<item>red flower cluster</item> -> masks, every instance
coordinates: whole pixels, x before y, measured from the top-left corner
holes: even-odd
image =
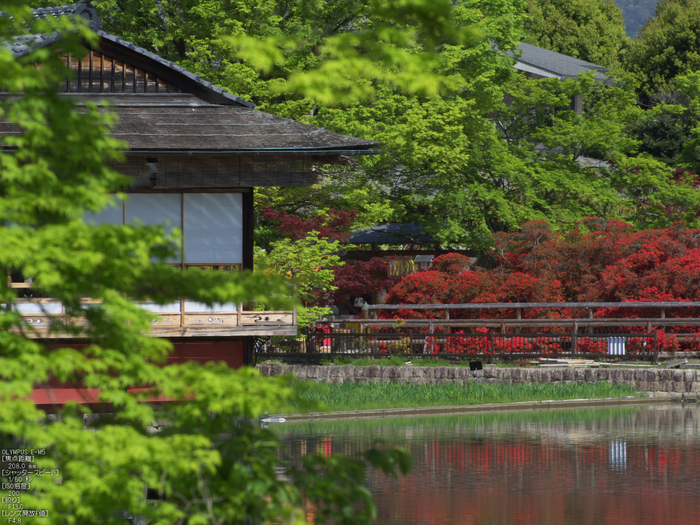
[[[494,235],[494,268],[471,271],[455,263],[456,253],[436,258],[431,269],[404,278],[391,289],[386,302],[396,304],[439,303],[445,304],[495,302],[630,301],[700,301],[700,230],[690,230],[678,223],[667,229],[634,232],[632,226],[621,221],[590,218],[568,233],[562,234],[552,231],[547,223],[540,221],[527,222],[519,233],[500,233]],[[700,312],[684,312],[683,316]]]

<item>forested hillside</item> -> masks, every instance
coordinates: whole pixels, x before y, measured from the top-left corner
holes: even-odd
[[[624,17],[627,35],[632,38],[636,37],[639,30],[645,23],[648,17],[654,17],[656,5],[659,3],[659,0],[615,0],[615,4],[621,9]]]

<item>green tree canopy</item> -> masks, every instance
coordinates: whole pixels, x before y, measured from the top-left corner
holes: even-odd
[[[602,65],[615,70],[619,69],[621,54],[628,44],[629,40],[626,36],[623,15],[613,0],[528,0],[525,8],[528,15],[524,25],[524,42],[597,64]]]
[[[646,101],[655,94],[668,88],[669,83],[676,77],[700,69],[700,4],[692,0],[663,0],[657,5],[655,17],[649,19],[640,31],[637,38],[633,43],[625,61],[627,69],[635,75],[639,83],[640,93]]]
[[[446,44],[459,44],[479,37],[478,29],[460,24],[454,19],[451,1],[439,0],[428,3],[423,0],[404,1],[342,0],[338,2],[307,0],[292,2],[277,0],[245,0],[240,2],[187,0],[99,0],[94,3],[103,18],[105,29],[175,62],[238,95],[262,105],[298,98],[292,95],[300,93],[324,104],[371,96],[373,80],[397,84],[414,93],[434,94],[455,84],[455,80],[437,73],[436,48]],[[63,0],[47,0],[53,5]]]
[[[568,82],[530,81],[513,72],[513,60],[504,53],[516,48],[526,26],[540,36],[562,37],[562,49],[538,40],[534,43],[605,65],[623,50],[625,39],[619,10],[610,1],[587,3],[464,0],[422,11],[422,0],[401,3],[400,15],[384,9],[395,2],[354,1],[330,3],[316,1],[233,3],[184,0],[150,3],[98,1],[108,29],[175,60],[235,93],[258,102],[266,110],[346,134],[381,141],[383,155],[360,159],[350,166],[320,169],[318,185],[308,188],[257,190],[255,201],[304,215],[316,215],[330,209],[359,209],[357,224],[363,226],[383,221],[420,223],[442,242],[477,249],[488,244],[492,231],[513,230],[527,220],[544,219],[563,229],[589,214],[623,218],[641,227],[659,225],[676,216],[695,221],[695,192],[663,163],[678,157],[680,137],[687,137],[692,126],[687,125],[670,144],[658,139],[657,128],[678,131],[672,108],[666,108],[660,123],[639,113],[630,90],[633,82],[626,78],[625,87],[603,88],[589,79]],[[577,115],[568,109],[573,95],[584,96],[584,115]],[[433,10],[440,20],[439,24],[424,17]],[[389,43],[382,53],[373,42]],[[510,93],[514,104],[504,104],[505,93]],[[266,242],[276,240],[267,229]],[[424,62],[419,70],[414,59]],[[531,19],[526,23],[526,5]]]

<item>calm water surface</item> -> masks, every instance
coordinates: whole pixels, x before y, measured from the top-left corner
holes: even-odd
[[[700,409],[695,405],[678,406],[608,409],[374,420],[370,421],[284,424],[278,427],[287,453],[292,458],[314,451],[351,454],[370,447],[377,438],[409,449],[415,461],[413,472],[397,480],[373,471],[368,475],[367,484],[377,500],[380,524],[624,525],[700,525]]]

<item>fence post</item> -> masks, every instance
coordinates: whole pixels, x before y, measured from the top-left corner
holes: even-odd
[[[522,320],[522,313],[521,308],[516,308],[516,319],[518,320]],[[516,334],[520,334],[521,330],[519,322],[516,327]]]
[[[659,364],[659,360],[658,339],[658,331],[654,330],[654,344],[655,360],[655,364]]]
[[[445,310],[445,314],[444,316],[445,320],[450,320],[449,308],[446,308]]]
[[[572,336],[571,347],[573,356],[575,357],[577,353],[577,331],[578,327],[576,322],[573,323]]]
[[[316,336],[316,325],[314,324],[306,327],[307,343],[307,352],[318,353],[317,343]]]
[[[433,335],[434,333],[434,326],[432,320],[429,325],[429,331],[430,337],[429,335],[430,341],[430,346],[429,351],[430,349],[430,354],[434,354],[434,339]]]
[[[493,363],[494,359],[494,343],[493,338],[494,340],[493,334],[494,336],[493,332],[489,331],[490,347],[490,362]]]

